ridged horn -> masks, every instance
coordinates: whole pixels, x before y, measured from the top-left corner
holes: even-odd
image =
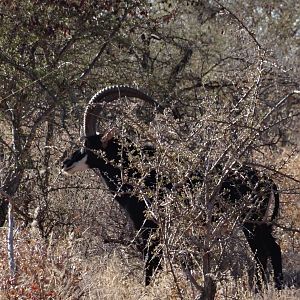
[[[99,91],[92,97],[88,104],[84,114],[84,132],[85,136],[95,135],[97,130],[96,126],[97,124],[97,119],[101,111],[102,107],[101,103],[107,102],[111,102],[119,99],[122,97],[135,98],[143,100],[148,103],[152,105],[158,112],[163,112],[164,108],[159,105],[153,98],[138,89],[127,86],[112,86]]]

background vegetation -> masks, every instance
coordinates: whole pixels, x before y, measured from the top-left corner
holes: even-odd
[[[40,0],[4,1],[0,5],[0,90],[0,179],[1,269],[0,299],[195,299],[203,287],[209,286],[208,277],[217,284],[216,299],[299,299],[299,206],[300,200],[299,111],[299,38],[300,6],[297,1],[207,1],[97,1],[87,0],[54,1]],[[60,174],[61,163],[80,143],[83,112],[87,102],[96,91],[114,84],[125,84],[141,88],[170,109],[175,107],[182,118],[175,123],[170,112],[147,123],[139,114],[146,107],[121,103],[105,107],[100,129],[115,124],[138,143],[148,140],[155,143],[159,157],[147,165],[136,164],[144,172],[151,166],[179,182],[193,169],[201,165],[206,173],[206,188],[195,192],[182,191],[182,197],[170,193],[162,203],[155,201],[148,214],[160,220],[165,267],[150,287],[143,287],[141,258],[131,241],[135,238],[131,225],[110,197],[97,174],[91,171],[67,179]],[[278,294],[271,286],[261,295],[254,295],[249,285],[254,264],[237,222],[238,208],[227,207],[227,215],[208,227],[203,226],[203,220],[210,215],[217,178],[212,173],[216,162],[222,162],[228,168],[236,161],[244,161],[271,175],[281,188],[281,215],[275,227],[283,253],[286,289]],[[10,275],[6,246],[8,197],[12,197],[16,225],[14,234],[17,271],[14,277]],[[186,259],[193,270],[187,274],[181,269],[181,262]],[[205,255],[213,251],[210,263],[205,263]],[[187,208],[184,203],[187,197],[191,205]]]

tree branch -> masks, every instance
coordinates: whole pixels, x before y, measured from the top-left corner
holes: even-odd
[[[126,10],[123,16],[120,20],[116,27],[113,30],[108,37],[106,41],[105,41],[97,54],[89,65],[87,69],[83,72],[79,78],[81,80],[83,80],[91,71],[94,67],[96,63],[99,59],[109,44],[112,39],[117,33],[121,27],[123,22],[126,18],[127,14],[127,12]]]
[[[250,30],[239,17],[228,8],[226,7],[218,1],[216,0],[214,0],[219,6],[230,14],[233,18],[237,20],[237,21],[241,26],[250,36],[253,40],[254,42],[258,47],[258,49],[262,49],[262,47],[261,45],[256,38],[254,33],[251,31]]]
[[[171,86],[174,87],[176,83],[176,79],[180,72],[182,72],[192,57],[193,51],[191,48],[187,48],[185,51],[183,56],[177,65],[172,70],[168,81]]]
[[[0,189],[0,195],[2,195],[7,203],[10,203],[12,207],[12,208],[15,212],[23,217],[27,222],[31,223],[33,220],[34,219],[30,217],[25,214],[19,209],[15,203],[14,199],[8,194],[4,191],[5,190]]]

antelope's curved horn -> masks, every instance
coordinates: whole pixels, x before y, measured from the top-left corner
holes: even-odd
[[[107,102],[111,102],[118,99],[122,97],[135,98],[141,99],[150,104],[159,112],[163,112],[164,108],[157,103],[154,99],[140,90],[131,87],[125,86],[113,86],[104,89],[96,93],[91,99],[88,104],[84,114],[84,132],[85,136],[95,135],[96,131],[97,119],[101,111],[102,107],[101,103]]]

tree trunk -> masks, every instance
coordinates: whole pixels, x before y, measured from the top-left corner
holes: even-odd
[[[9,204],[8,207],[8,246],[7,244],[8,249],[9,265],[11,276],[14,277],[15,275],[16,268],[14,256],[14,244],[13,237],[14,223],[12,207],[12,204]]]
[[[3,186],[2,190],[10,196],[13,197],[19,187],[21,178],[23,176],[19,173],[15,172],[11,172],[7,177],[7,178],[4,183]],[[3,227],[7,217],[8,208],[8,204],[9,204],[8,200],[1,197],[0,202],[0,227]]]
[[[216,289],[216,284],[214,280],[211,275],[211,259],[209,250],[207,250],[204,252],[203,259],[203,263],[204,283],[204,287],[202,295],[196,300],[213,300],[215,299]]]

